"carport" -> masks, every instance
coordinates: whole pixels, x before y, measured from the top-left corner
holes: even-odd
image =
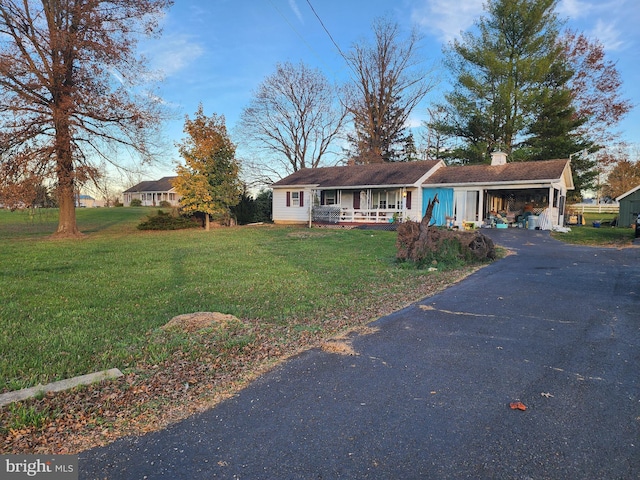
[[[567,191],[574,188],[569,160],[556,160],[506,163],[505,154],[496,153],[492,165],[477,165],[441,168],[423,183],[423,209],[437,194],[439,202],[434,209],[433,220],[439,226],[452,225],[463,227],[472,223],[476,226],[491,224],[493,218],[499,218],[507,224],[516,225],[518,217],[526,214],[535,215],[546,214],[552,227],[564,225],[564,212]]]

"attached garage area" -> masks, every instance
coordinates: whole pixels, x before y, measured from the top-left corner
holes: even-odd
[[[542,161],[451,167],[440,169],[423,183],[423,214],[429,201],[437,195],[439,203],[435,206],[432,218],[436,225],[466,227],[471,223],[477,226],[523,226],[523,219],[532,215],[543,217],[545,229],[564,225],[564,212],[567,191],[573,189],[570,162],[566,160]]]
[[[565,197],[560,189],[551,187],[525,188],[493,188],[471,189],[460,186],[453,188],[427,188],[423,189],[424,198],[423,203],[425,211],[428,201],[438,196],[438,202],[434,208],[432,218],[436,225],[445,226],[462,226],[467,223],[473,223],[478,226],[483,225],[495,225],[497,218],[502,223],[513,225],[519,222],[523,222],[525,217],[532,215],[538,216],[548,209],[547,215],[553,225],[563,225]]]
[[[486,195],[486,202],[484,212],[484,217],[486,219],[497,213],[502,217],[506,217],[509,223],[518,222],[520,217],[524,216],[529,212],[536,216],[542,214],[545,209],[549,208],[550,218],[553,224],[558,225],[562,225],[564,215],[565,197],[558,188],[532,188],[530,189],[513,189],[505,190],[503,189],[487,190]]]

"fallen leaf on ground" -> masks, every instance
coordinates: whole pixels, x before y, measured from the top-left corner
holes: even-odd
[[[514,402],[510,403],[510,408],[516,410],[521,410],[523,411],[527,409],[527,408],[523,403],[518,401],[519,402]]]

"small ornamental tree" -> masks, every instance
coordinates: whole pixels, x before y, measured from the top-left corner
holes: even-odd
[[[205,214],[206,230],[210,228],[210,216],[220,219],[229,218],[231,207],[238,204],[242,191],[242,186],[239,180],[239,166],[235,156],[235,146],[231,141],[226,129],[224,116],[213,114],[210,118],[204,115],[202,105],[200,105],[193,120],[186,116],[184,131],[187,136],[178,146],[186,165],[178,165],[177,170],[178,175],[173,184],[177,193],[182,196],[180,203],[185,212],[200,212]]]

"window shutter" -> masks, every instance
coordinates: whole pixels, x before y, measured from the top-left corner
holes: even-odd
[[[412,192],[411,191],[407,191],[406,194],[406,204],[405,202],[406,209],[411,209],[412,196]]]
[[[360,193],[361,192],[357,191],[353,193],[353,209],[360,209]]]
[[[291,206],[291,192],[287,191],[286,194],[286,206],[289,207]]]
[[[304,191],[300,191],[299,194],[299,206],[302,207],[304,206]]]

